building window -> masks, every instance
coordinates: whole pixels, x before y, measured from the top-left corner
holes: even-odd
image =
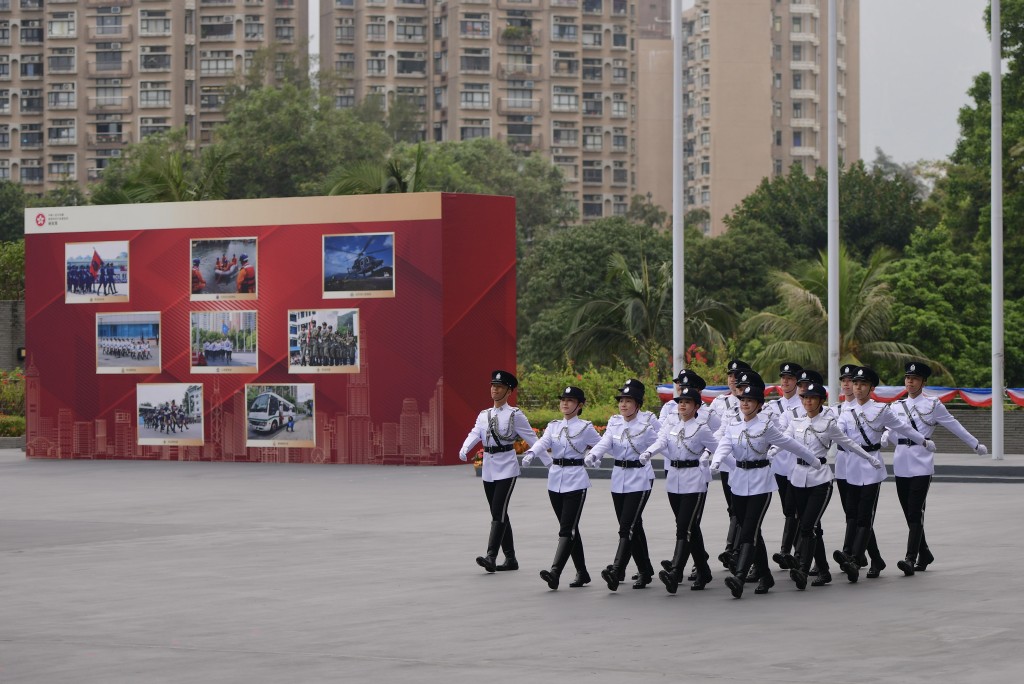
[[[585,47],[600,47],[602,44],[602,38],[603,30],[600,24],[595,25],[583,24],[582,45]]]
[[[139,31],[141,36],[162,36],[171,34],[171,20],[168,10],[146,10],[144,9],[139,11]]]
[[[624,48],[628,46],[627,39],[628,38],[627,31],[627,27],[617,25],[613,27],[612,44],[612,48]]]
[[[803,135],[802,131],[793,131],[792,138],[793,143],[793,147],[802,147],[804,142]]]
[[[229,15],[223,16],[212,16],[202,17],[200,21],[200,38],[203,40],[233,40],[235,23],[233,16]],[[246,36],[248,39],[248,23],[246,26]]]
[[[426,52],[409,52],[399,51],[397,54],[396,70],[398,75],[406,75],[421,76],[426,74]]]
[[[35,44],[42,44],[44,36],[41,20],[22,20],[20,28],[20,41],[22,45]]]
[[[583,129],[583,149],[589,151],[602,151],[602,127],[598,126],[585,126]]]
[[[558,147],[577,147],[579,144],[579,130],[576,123],[571,121],[553,121],[552,140],[552,145]]]
[[[490,48],[465,48],[460,56],[460,71],[466,72],[487,73],[490,71]]]
[[[571,51],[553,51],[553,64],[552,68],[555,76],[574,76],[579,73],[579,61],[576,57],[576,53]]]
[[[602,4],[602,0],[583,0],[583,10],[584,14],[602,14],[603,10]]]
[[[139,133],[141,139],[151,135],[169,132],[171,128],[169,117],[140,117],[140,126]]]
[[[781,159],[773,159],[773,170],[775,175],[778,176],[782,175],[783,171],[783,163]]]
[[[460,19],[460,36],[468,38],[490,38],[490,17],[489,13],[463,13]]]
[[[20,109],[21,113],[27,113],[31,114],[38,113],[42,113],[43,109],[43,99],[42,95],[43,91],[40,89],[22,89],[20,95]]]
[[[20,134],[20,146],[25,149],[34,149],[41,148],[43,144],[43,137],[42,124],[22,124]]]
[[[355,69],[356,60],[354,52],[344,52],[338,54],[335,64],[336,71],[345,74],[350,74],[354,73]]]
[[[234,64],[233,51],[229,50],[212,50],[210,51],[202,51],[200,57],[200,74],[210,76],[220,76],[233,74],[234,70]],[[166,57],[168,68],[170,56],[156,55],[143,55],[143,69],[148,68],[145,66],[147,58],[160,57]]]
[[[294,19],[287,17],[279,17],[274,19],[275,31],[275,40],[286,42],[294,42],[295,32]]]
[[[263,40],[265,36],[263,18],[259,15],[245,15],[244,22],[244,34],[245,40]]]
[[[559,16],[557,15],[553,17],[552,33],[551,39],[557,41],[570,41],[574,42],[578,40],[578,27],[575,22],[575,18],[570,16]]]
[[[42,59],[42,55],[21,55],[20,74],[22,78],[41,78],[44,72]]]
[[[612,83],[624,83],[628,82],[628,70],[626,60],[622,59],[614,59],[612,62]]]
[[[552,111],[578,111],[578,95],[575,87],[555,85],[553,88]]]
[[[792,107],[793,114],[793,118],[799,119],[803,117],[804,112],[803,109],[803,103],[800,101],[794,101]]]
[[[426,28],[421,17],[413,17],[399,16],[396,31],[395,40],[401,42],[425,42],[426,37],[425,34]]]
[[[77,140],[76,131],[76,123],[75,119],[55,119],[50,121],[50,124],[47,129],[47,140],[48,144],[76,144]]]
[[[47,165],[47,175],[53,177],[58,177],[62,179],[72,180],[76,177],[75,160],[75,154],[64,154],[60,155],[51,155],[49,163]]]
[[[626,100],[626,93],[617,92],[613,94],[612,107],[611,114],[613,118],[625,118],[628,114],[628,103]]]
[[[781,89],[782,85],[782,73],[775,73],[774,75],[773,84],[776,89]]]
[[[602,59],[599,58],[591,59],[584,58],[583,63],[582,77],[584,81],[601,82],[603,78],[603,74]]]
[[[354,88],[340,88],[335,98],[335,106],[339,108],[350,108],[355,106],[356,102]]]
[[[143,71],[171,71],[172,59],[169,46],[140,46],[140,69]],[[233,67],[233,61],[230,60],[231,55],[231,51],[213,51],[217,54],[226,55],[229,57],[229,67]],[[202,69],[202,60],[201,62],[201,73],[206,74],[207,72]],[[227,71],[218,73],[233,73],[230,69]]]
[[[47,36],[50,38],[72,38],[76,37],[75,12],[53,12],[47,26]]]
[[[554,155],[553,160],[554,164],[561,170],[566,182],[578,182],[578,167],[576,163],[577,158],[573,156],[564,156]]]
[[[596,92],[583,92],[583,103],[584,107],[583,112],[585,116],[601,116],[603,113],[603,94],[600,91]]]
[[[476,138],[489,138],[491,134],[490,119],[464,119],[460,128],[460,140],[470,140]]]
[[[223,86],[201,86],[200,91],[200,109],[206,111],[217,111],[223,109],[225,98],[224,90]]]
[[[613,161],[612,168],[612,183],[616,185],[624,185],[629,183],[629,175],[628,170],[624,161]]]
[[[73,109],[77,107],[76,98],[75,81],[63,83],[55,83],[50,85],[50,90],[47,94],[47,104],[50,109]]]
[[[603,214],[603,197],[599,194],[595,195],[583,194],[583,217],[586,219],[593,219],[600,218]]]
[[[140,94],[139,106],[151,108],[162,107],[169,107],[171,103],[171,97],[170,82],[160,81],[143,81],[139,82]]]
[[[75,48],[51,48],[50,55],[47,60],[47,67],[50,73],[74,73],[76,70],[76,65]]]
[[[628,150],[628,136],[625,128],[615,127],[617,128],[613,128],[612,143],[612,150],[618,152],[624,152]]]
[[[353,18],[339,18],[338,23],[335,28],[335,41],[339,43],[353,43],[355,36],[355,28],[353,22]]]
[[[460,92],[460,107],[467,109],[490,109],[490,85],[486,83],[464,83]]]
[[[782,131],[778,130],[774,132],[774,141],[776,146],[782,146]]]
[[[794,44],[792,47],[792,59],[797,62],[802,61],[803,57],[803,46],[799,44]]]
[[[366,73],[370,76],[386,76],[387,72],[387,63],[384,51],[370,51],[366,60]]]
[[[801,90],[803,87],[803,74],[799,72],[794,72],[792,75],[793,90]]]

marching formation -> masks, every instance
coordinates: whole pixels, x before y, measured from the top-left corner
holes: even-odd
[[[99,344],[101,353],[105,355],[121,358],[129,358],[137,360],[147,360],[152,358],[152,355],[150,343],[144,339],[112,338],[99,338]]]
[[[713,577],[700,525],[713,472],[720,475],[729,521],[725,548],[717,557],[728,573],[724,581],[734,598],[741,598],[747,584],[756,584],[754,594],[766,594],[775,584],[762,530],[774,494],[778,494],[783,520],[781,547],[770,559],[789,574],[797,589],[830,584],[832,576],[821,520],[837,489],[847,526],[831,557],[850,583],[857,582],[864,567],[868,578],[877,578],[886,567],[876,544],[873,528],[881,486],[888,474],[878,452],[887,444],[895,445],[893,465],[898,496],[908,527],[907,553],[896,565],[907,577],[924,570],[935,560],[923,534],[926,498],[934,470],[934,429],[941,424],[982,456],[988,450],[954,418],[940,401],[923,393],[931,369],[922,362],[906,363],[904,382],[908,396],[891,406],[872,400],[871,391],[880,384],[878,374],[868,366],[843,365],[840,371],[842,401],[830,406],[821,373],[787,362],[779,366],[780,398],[767,400],[765,380],[741,359],[727,365],[729,390],[706,407],[700,396],[707,382],[687,369],[674,378],[676,396],[662,407],[659,417],[644,409],[645,387],[638,379],[628,379],[617,393],[618,414],[610,417],[603,435],[581,416],[586,400],[584,390],[568,385],[557,398],[562,418],[551,422],[538,439],[524,413],[508,403],[519,383],[513,374],[498,369],[491,374],[492,407],[482,411],[459,451],[464,462],[477,444],[483,445],[482,480],[492,519],[486,552],[475,561],[488,572],[518,570],[508,509],[520,467],[513,444],[519,438],[530,446],[521,459],[524,467],[536,461],[548,467],[549,498],[559,526],[552,567],[540,571],[540,577],[553,591],[559,587],[562,572],[571,558],[577,574],[568,586],[581,587],[591,583],[578,526],[591,483],[586,469],[600,466],[604,457],[612,458],[611,494],[618,525],[618,543],[613,560],[599,574],[611,592],[624,582],[630,558],[636,563],[633,589],[647,588],[655,577],[642,518],[656,479],[651,459],[659,453],[664,460],[666,493],[677,528],[672,559],[662,561],[657,577],[671,594],[684,582],[685,567],[691,559],[690,590],[703,590]],[[827,462],[835,446],[834,471]],[[500,548],[505,562],[497,563]]]

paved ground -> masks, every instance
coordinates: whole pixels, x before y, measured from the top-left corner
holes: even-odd
[[[607,591],[599,582],[584,589],[549,591],[535,573],[550,562],[557,532],[542,479],[520,479],[510,507],[523,571],[486,576],[472,561],[484,548],[488,523],[480,481],[465,467],[433,468],[97,461],[26,461],[18,450],[0,450],[0,682],[59,684],[165,682],[418,682],[642,681],[805,682],[1015,682],[1024,668],[1020,637],[1024,622],[1018,523],[1024,518],[1024,490],[1017,484],[937,483],[933,487],[926,524],[937,561],[928,572],[904,579],[894,565],[903,550],[904,528],[892,483],[885,485],[877,519],[879,540],[890,567],[880,579],[798,592],[777,572],[778,585],[768,596],[729,597],[718,569],[708,590],[670,596],[660,589]],[[610,562],[616,538],[607,482],[597,482],[586,507],[581,529],[592,571]],[[655,560],[671,551],[673,529],[660,482],[645,516]],[[717,482],[705,515],[704,531],[717,551],[726,527]],[[765,525],[770,546],[776,545],[782,522],[775,502]],[[826,539],[839,538],[839,506],[837,501],[825,518]]]

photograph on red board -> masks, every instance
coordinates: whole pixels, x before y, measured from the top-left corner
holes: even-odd
[[[308,309],[304,310],[288,310],[288,345],[289,373],[359,373],[360,366],[359,309]]]
[[[191,353],[190,370],[192,374],[217,373],[253,374],[258,371],[257,316],[256,310],[194,311],[190,313],[190,341]]]
[[[219,239],[191,239],[190,262],[190,297],[193,301],[253,300],[257,299],[257,239],[253,237],[234,237]]]
[[[129,312],[125,313],[100,313],[96,315],[96,373],[101,374],[149,374],[161,372],[160,324],[161,312]]]
[[[323,235],[323,295],[324,299],[361,298],[395,298],[395,272],[394,233],[360,233],[362,234]]]
[[[245,385],[247,430],[246,447],[272,447],[311,448],[315,446],[315,384],[291,384]]]
[[[203,386],[199,384],[175,383],[141,383],[136,386],[137,444],[142,445],[169,446],[201,446],[203,442]]]
[[[128,277],[129,257],[128,240],[90,243],[65,243],[66,284],[65,291],[65,303],[108,303],[129,301],[129,281]]]

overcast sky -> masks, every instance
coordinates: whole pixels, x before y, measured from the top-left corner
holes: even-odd
[[[898,162],[945,158],[953,151],[958,134],[956,119],[959,109],[969,101],[966,93],[975,75],[989,68],[990,45],[982,16],[989,0],[861,0],[861,155],[868,161],[874,160],[874,147],[880,147]],[[310,33],[318,33],[319,15],[313,10],[310,17]],[[316,50],[317,42],[311,41],[311,49]],[[692,0],[684,0],[684,5],[692,5]]]
[[[969,102],[967,92],[976,74],[990,69],[990,45],[983,21],[987,0],[861,0],[861,156],[868,161],[874,160],[874,147],[880,147],[898,162],[946,158],[953,150],[958,136],[957,115],[960,108]]]

